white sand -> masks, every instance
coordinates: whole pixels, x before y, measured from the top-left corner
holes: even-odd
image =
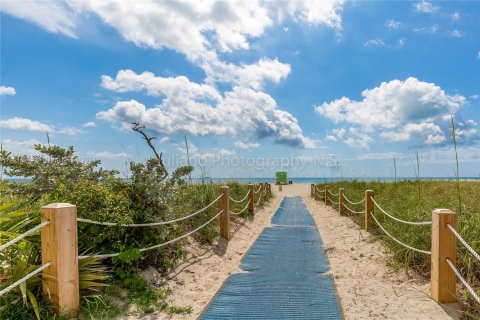
[[[193,312],[188,315],[168,315],[164,313],[145,315],[140,319],[196,319],[202,312],[230,274],[239,270],[239,263],[241,259],[265,227],[270,225],[271,217],[278,207],[282,195],[302,195],[318,226],[331,266],[342,308],[346,319],[433,319],[438,320],[458,318],[450,315],[442,308],[428,297],[429,283],[418,278],[409,278],[402,272],[397,272],[386,265],[390,257],[382,245],[348,218],[340,216],[334,209],[325,206],[321,203],[310,198],[310,185],[304,184],[283,186],[283,191],[279,193],[276,186],[272,188],[276,196],[265,209],[256,213],[255,219],[235,228],[233,238],[228,244],[221,242],[214,249],[210,246],[200,247],[194,242],[187,246],[188,254],[186,260],[168,275],[168,279],[161,279],[154,270],[147,271],[145,275],[154,284],[164,283],[174,291],[170,303],[179,307],[192,306]],[[133,316],[126,319],[139,319]]]

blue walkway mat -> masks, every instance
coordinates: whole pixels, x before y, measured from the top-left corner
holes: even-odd
[[[323,244],[312,217],[300,197],[285,197],[271,220],[274,226],[265,228],[260,236],[242,260],[240,267],[244,272],[236,273],[231,275],[200,318],[205,320],[216,319],[220,320],[229,319],[273,319],[277,320],[286,319],[343,319],[332,278],[329,273],[329,265],[323,249]]]

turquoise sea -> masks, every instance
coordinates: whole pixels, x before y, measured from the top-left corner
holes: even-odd
[[[345,180],[375,181],[387,182],[391,182],[395,180],[395,177],[346,177],[342,178],[334,177],[289,177],[288,180],[295,184],[318,183]],[[274,183],[274,178],[272,177],[241,178],[212,178],[208,177],[203,179],[205,183],[206,182],[218,183],[223,182],[231,182],[233,181],[241,183],[256,183],[263,182]],[[455,177],[424,177],[419,180],[455,180]],[[480,177],[461,177],[460,180],[467,180],[480,181]],[[416,177],[397,177],[396,180],[398,181],[407,180],[416,180]],[[194,182],[202,182],[201,178],[193,178]]]

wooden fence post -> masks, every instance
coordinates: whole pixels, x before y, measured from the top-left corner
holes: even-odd
[[[456,215],[453,211],[446,209],[435,209],[432,214],[432,228],[431,259],[431,297],[438,303],[452,303],[456,301],[456,276],[454,272],[448,264],[447,260],[448,258],[455,267],[456,264],[456,237],[447,226],[449,223],[451,227],[456,228]]]
[[[312,197],[316,198],[314,199],[317,200],[315,189],[315,185],[313,184],[311,184],[311,197]]]
[[[259,200],[260,202],[259,203],[260,205],[264,203],[263,192],[264,194],[264,187],[265,187],[263,182],[260,182],[259,185],[259,194],[260,200]]]
[[[59,315],[74,318],[78,316],[80,299],[79,294],[78,244],[77,233],[77,215],[76,206],[68,203],[58,203],[45,206],[40,209],[42,222],[49,220],[51,222],[41,230],[41,245],[42,265],[51,262],[51,266],[47,268],[43,271],[42,281],[43,293]]]
[[[364,227],[366,232],[367,230],[373,226],[373,220],[370,214],[374,214],[374,204],[372,198],[374,198],[374,191],[372,190],[366,190],[365,193],[365,212]]]
[[[325,193],[324,191],[325,195],[324,200],[326,206],[327,204],[327,207],[330,203],[328,195],[329,195],[329,186],[325,186]]]
[[[344,188],[340,188],[339,191],[339,214],[341,215],[345,215],[344,199],[344,195],[345,191]]]
[[[249,202],[248,207],[249,211],[253,213],[254,211],[254,185],[252,184],[248,184],[249,198]]]
[[[221,202],[220,203],[222,212],[220,215],[220,234],[222,238],[228,241],[230,240],[229,228],[230,220],[230,215],[229,192],[229,187],[227,186],[221,186],[220,190],[222,194]]]

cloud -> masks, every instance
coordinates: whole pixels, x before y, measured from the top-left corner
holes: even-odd
[[[448,33],[451,37],[460,38],[464,35],[459,31],[458,30],[454,30],[452,31],[451,31]]]
[[[65,2],[61,1],[24,0],[20,1],[2,1],[0,8],[0,11],[20,19],[26,20],[37,25],[50,32],[61,34],[74,38],[76,38],[75,30],[77,26],[75,16],[70,7]]]
[[[380,87],[364,90],[362,94],[363,99],[358,101],[345,97],[316,106],[315,111],[320,115],[338,124],[344,123],[354,127],[366,134],[374,134],[390,141],[407,141],[414,140],[423,145],[438,145],[444,143],[448,134],[449,116],[457,113],[466,102],[465,96],[457,95],[449,95],[438,86],[433,83],[422,82],[415,78],[411,77],[404,81],[396,80],[381,83]],[[350,144],[360,137],[358,132],[351,133],[347,131],[329,134]],[[369,139],[363,138],[364,145],[369,143]]]
[[[12,87],[0,86],[0,96],[6,95],[6,96],[10,95],[11,96],[16,95],[16,92],[15,88]]]
[[[460,13],[458,12],[454,12],[451,16],[452,21],[456,21],[460,20]]]
[[[439,30],[439,26],[437,24],[433,24],[432,26],[426,27],[414,28],[414,31],[417,32],[431,34],[435,34]]]
[[[25,118],[18,117],[14,117],[9,119],[4,120],[0,120],[0,128],[15,130],[37,131],[42,132],[52,132],[53,128],[46,124],[36,121]]]
[[[41,142],[37,140],[34,139],[22,141],[13,140],[9,139],[6,139],[1,141],[2,146],[3,150],[10,152],[14,155],[38,155],[39,153],[34,149],[34,145],[37,144],[41,144]]]
[[[95,127],[97,126],[96,123],[91,121],[92,122],[87,122],[82,125],[84,127]]]
[[[364,153],[352,160],[393,160],[394,156],[397,159],[406,157],[402,153],[396,152],[380,152],[378,153]]]
[[[419,2],[414,4],[414,7],[415,11],[420,12],[427,13],[431,13],[435,12],[439,10],[439,7],[435,6],[430,2],[423,0]]]
[[[255,143],[239,141],[234,141],[234,145],[239,148],[242,149],[246,149],[259,148],[260,146],[260,144],[259,143]]]
[[[119,159],[128,158],[128,154],[124,152],[115,153],[108,151],[101,151],[99,152],[88,152],[87,154],[98,158],[107,159]]]
[[[63,134],[68,135],[69,135],[73,136],[81,133],[85,133],[86,132],[78,128],[72,127],[64,127],[55,131],[55,133]]]
[[[386,46],[386,44],[380,39],[370,39],[364,43],[364,47],[379,46]]]
[[[384,25],[387,29],[391,30],[395,29],[399,29],[401,26],[401,22],[391,19],[385,21]]]
[[[215,82],[228,83],[245,87],[249,87],[255,89],[261,89],[266,81],[270,81],[274,83],[278,83],[289,75],[291,71],[291,66],[280,62],[276,59],[264,58],[253,64],[247,64],[237,65],[230,63],[225,63],[217,61],[205,65],[204,68],[208,75],[206,82]]]
[[[267,3],[276,11],[277,18],[281,21],[287,17],[291,17],[295,21],[302,22],[314,25],[318,25],[322,24],[331,28],[340,29],[342,24],[341,13],[345,1],[341,0],[325,0],[321,1],[297,0],[292,1],[271,1]]]
[[[147,95],[152,96],[180,97],[188,99],[197,99],[195,100],[208,99],[218,100],[222,97],[213,86],[206,84],[199,84],[192,82],[185,76],[171,77],[157,77],[151,72],[145,72],[137,74],[131,70],[120,70],[114,79],[109,76],[103,75],[101,78],[101,86],[106,89],[117,92],[140,92],[144,91]]]
[[[480,59],[480,51],[478,51],[477,56],[478,59]]]
[[[355,128],[348,128],[348,130],[344,128],[338,128],[330,131],[326,138],[327,140],[332,141],[341,141],[349,146],[367,149],[369,148],[369,144],[374,140],[367,134],[362,132]]]
[[[309,1],[305,0],[277,1],[243,1],[239,0],[229,1],[165,1],[145,0],[140,2],[107,0],[100,1],[92,0],[77,1],[73,0],[62,1],[56,0],[46,1],[34,0],[2,2],[2,11],[18,18],[27,20],[49,31],[75,37],[79,20],[93,14],[105,24],[114,28],[127,40],[138,46],[157,49],[168,48],[184,54],[192,61],[216,59],[216,51],[225,52],[249,49],[249,39],[260,37],[276,21],[291,17],[295,22],[313,25],[322,25],[339,30],[341,26],[341,12],[345,1],[341,0]]]
[[[431,163],[456,163],[455,154],[455,150],[453,147],[446,149],[436,149],[427,151],[421,153],[421,162],[426,164]],[[457,148],[457,153],[459,158],[458,160],[462,163],[476,163],[480,162],[480,148],[476,146],[461,146]]]
[[[102,86],[117,91],[145,91],[151,95],[160,95],[164,97],[160,104],[149,109],[143,104],[135,100],[119,101],[110,109],[97,114],[98,118],[128,127],[132,121],[143,123],[149,130],[164,134],[186,133],[196,136],[219,135],[229,135],[233,137],[239,134],[246,134],[255,139],[272,137],[276,143],[305,148],[314,146],[312,141],[304,136],[296,118],[289,113],[279,109],[274,99],[266,93],[248,88],[236,86],[230,91],[220,94],[211,85],[191,83],[186,78],[179,82],[172,78],[168,79],[154,76],[151,72],[138,75],[128,70],[118,74],[115,80],[109,77],[102,77]]]

